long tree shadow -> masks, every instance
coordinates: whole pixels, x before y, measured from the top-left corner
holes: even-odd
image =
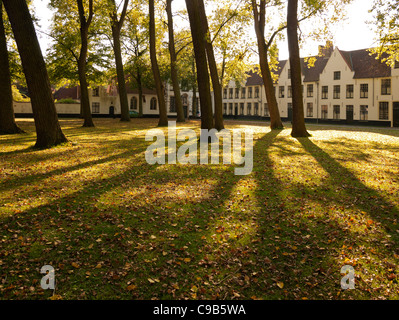
[[[21,235],[20,239],[7,239],[0,256],[4,257],[5,252],[19,257],[14,265],[3,269],[3,278],[8,275],[6,295],[16,297],[19,291],[15,289],[21,282],[12,277],[17,273],[26,282],[35,278],[35,272],[44,264],[54,265],[58,276],[60,292],[68,292],[68,297],[76,298],[80,290],[87,292],[92,299],[95,295],[90,288],[100,288],[106,282],[109,288],[101,292],[102,296],[110,298],[120,295],[125,286],[122,281],[128,275],[140,278],[142,290],[140,296],[151,297],[154,288],[148,287],[147,277],[157,277],[163,273],[173,273],[187,278],[187,266],[181,263],[188,255],[204,245],[201,228],[206,235],[209,221],[219,215],[218,209],[239,177],[234,177],[232,167],[222,171],[219,166],[187,166],[176,168],[172,166],[150,166],[132,157],[127,152],[100,160],[66,168],[66,170],[76,170],[126,157],[129,164],[123,172],[106,179],[99,178],[87,182],[78,190],[55,199],[49,198],[47,203],[1,219],[2,230],[12,230]],[[181,199],[178,195],[179,187],[192,184],[201,189],[201,181],[205,186],[212,178],[215,184],[198,193],[186,194]],[[177,264],[170,265],[166,262],[173,254]],[[38,184],[44,177],[39,175],[31,178]],[[154,250],[161,247],[169,256],[163,256],[161,252]],[[64,169],[55,169],[50,175],[62,173]],[[24,292],[32,297],[39,298],[34,292]],[[169,184],[174,184],[176,195],[172,192]],[[155,241],[154,233],[161,239]],[[161,265],[151,260],[163,261]],[[226,179],[226,175],[230,175],[235,178]],[[14,246],[22,240],[22,246]],[[166,291],[160,286],[159,292]],[[81,250],[71,250],[77,247]],[[88,280],[87,272],[91,275]],[[127,290],[125,296],[130,294]],[[133,267],[126,269],[128,265]]]
[[[398,250],[399,240],[399,235],[395,232],[396,228],[395,226],[396,222],[399,217],[399,210],[396,206],[385,199],[375,190],[365,185],[349,170],[340,164],[327,153],[315,144],[309,139],[299,138],[298,140],[307,152],[309,152],[330,175],[331,180],[333,184],[343,186],[344,193],[348,196],[340,200],[344,204],[348,204],[348,201],[354,204],[359,208],[381,223],[387,233],[391,235],[392,239],[396,245],[393,249]]]

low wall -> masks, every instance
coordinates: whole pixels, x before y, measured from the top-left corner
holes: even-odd
[[[56,102],[55,106],[58,114],[74,115],[78,114],[79,116],[80,112],[80,103],[72,104],[57,104]],[[16,115],[21,114],[32,114],[32,107],[30,102],[15,102],[13,103],[14,107],[14,112]]]

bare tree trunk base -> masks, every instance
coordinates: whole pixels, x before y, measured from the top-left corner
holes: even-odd
[[[310,135],[305,129],[305,132],[301,131],[300,132],[296,132],[292,131],[291,136],[295,138],[302,138],[302,137],[304,138],[311,137],[311,133]]]
[[[16,134],[20,134],[27,133],[24,130],[20,129],[17,125],[13,125],[11,128],[7,129],[0,130],[0,135],[5,135]]]
[[[94,123],[90,122],[92,123],[87,123],[85,121],[82,127],[86,128],[95,127]]]
[[[37,141],[35,145],[34,144],[34,149],[46,149],[68,142],[68,140],[61,131],[60,132],[54,141],[50,141],[47,139],[46,138],[43,142],[42,139],[37,139]]]
[[[270,127],[272,131],[273,130],[280,130],[284,129],[284,124],[283,126],[282,122],[279,122],[275,123],[271,123]]]

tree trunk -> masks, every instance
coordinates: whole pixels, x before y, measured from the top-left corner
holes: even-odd
[[[91,21],[93,15],[92,8],[92,1],[89,10],[89,17],[86,21],[83,4],[82,0],[77,0],[78,7],[80,20],[80,29],[81,45],[78,66],[79,79],[81,92],[81,110],[84,121],[83,127],[94,127],[90,105],[89,95],[88,91],[87,74],[86,76],[87,68],[87,63],[88,41],[88,32]]]
[[[120,32],[117,25],[114,24],[112,27],[113,43],[114,52],[116,65],[117,76],[118,82],[118,87],[120,100],[121,110],[121,121],[130,121],[129,109],[128,102],[126,86],[121,50],[120,36]]]
[[[213,90],[214,94],[215,118],[215,128],[219,131],[224,129],[223,114],[223,104],[222,89],[220,81],[216,62],[212,43],[210,38],[209,27],[204,4],[203,0],[198,0],[199,7],[200,11],[201,24],[204,28],[205,36],[205,45],[208,61],[210,74],[212,82]]]
[[[11,78],[9,66],[9,60],[7,46],[6,34],[5,34],[3,18],[2,1],[0,0],[0,134],[15,134],[24,132],[17,126],[15,120],[13,106],[13,101],[11,85]]]
[[[194,119],[197,117],[197,112],[198,108],[197,101],[197,87],[198,86],[194,85],[192,87],[193,92],[192,103],[192,112]]]
[[[298,30],[298,19],[297,15],[298,5],[298,0],[288,0],[287,19],[287,30],[289,53],[290,58],[291,78],[293,108],[292,137],[306,137],[310,136],[306,129],[304,117],[304,109],[302,87],[302,78],[299,47]]]
[[[157,98],[158,96],[159,112],[160,116],[158,126],[167,126],[168,124],[167,112],[164,94],[164,87],[163,83],[161,79],[156,53],[156,44],[155,21],[155,17],[154,0],[149,0],[149,9],[150,19],[149,23],[150,27],[150,55],[155,84],[156,86]]]
[[[53,99],[50,82],[43,57],[32,20],[26,1],[27,0],[3,0],[4,5],[8,15],[17,45],[26,79],[31,99],[31,103],[36,127],[37,138],[35,147],[42,148],[46,148],[66,142],[68,142],[62,131],[58,121],[58,117]]]
[[[199,4],[199,0],[186,0],[186,4],[190,22],[190,25],[193,42],[195,56],[197,71],[197,76],[198,90],[200,99],[201,117],[201,129],[210,129],[214,128],[214,121],[212,109],[212,101],[207,59],[205,44],[206,40],[205,30],[201,22]]]
[[[174,32],[173,26],[172,3],[173,0],[167,0],[166,8],[168,20],[169,44],[169,49],[171,64],[171,76],[176,105],[177,117],[177,122],[185,122],[185,120],[182,102],[181,95],[180,87],[178,79],[177,66],[177,59],[175,47]]]
[[[79,59],[78,68],[78,69],[80,88],[81,111],[84,121],[83,127],[94,127],[94,123],[93,123],[90,105],[89,95],[88,88],[86,73],[86,59],[84,55],[81,55],[81,59]]]
[[[124,21],[129,0],[125,0],[123,10],[121,15],[120,20],[118,20],[115,1],[112,1],[114,11],[111,15],[111,25],[113,40],[113,45],[116,67],[117,74],[119,95],[120,99],[121,113],[121,121],[130,121],[129,107],[128,102],[125,77],[122,56],[121,47],[120,34]]]
[[[139,107],[138,105],[139,111],[139,117],[142,117],[143,115],[143,92],[142,77],[140,69],[141,68],[137,66],[136,68],[137,72],[136,78],[137,82],[139,97],[139,102],[138,100]]]
[[[283,125],[281,119],[275,94],[274,86],[270,69],[267,56],[268,50],[265,39],[264,31],[265,27],[266,6],[266,2],[263,0],[260,1],[260,8],[258,11],[257,0],[252,0],[252,7],[254,16],[255,28],[257,39],[259,54],[259,59],[260,67],[264,84],[269,111],[271,124],[270,125],[271,129],[279,129],[283,128]]]

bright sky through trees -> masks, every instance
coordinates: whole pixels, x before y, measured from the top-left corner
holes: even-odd
[[[335,33],[334,45],[343,50],[353,50],[373,47],[375,44],[375,33],[370,30],[371,26],[366,24],[366,21],[373,21],[372,14],[368,13],[368,11],[372,6],[372,0],[355,0],[352,4],[348,6],[347,17],[346,21],[343,21],[341,26],[336,28]],[[40,20],[40,24],[43,31],[48,30],[52,14],[52,13],[47,7],[48,0],[33,0],[37,16]],[[318,45],[323,43],[308,42],[303,48],[301,54],[303,57],[317,53]],[[279,44],[280,54],[280,59],[288,59],[288,49],[286,41]],[[49,39],[42,34],[39,35],[43,53],[45,52],[49,44]],[[184,8],[185,4],[184,0],[174,0],[174,9]]]

